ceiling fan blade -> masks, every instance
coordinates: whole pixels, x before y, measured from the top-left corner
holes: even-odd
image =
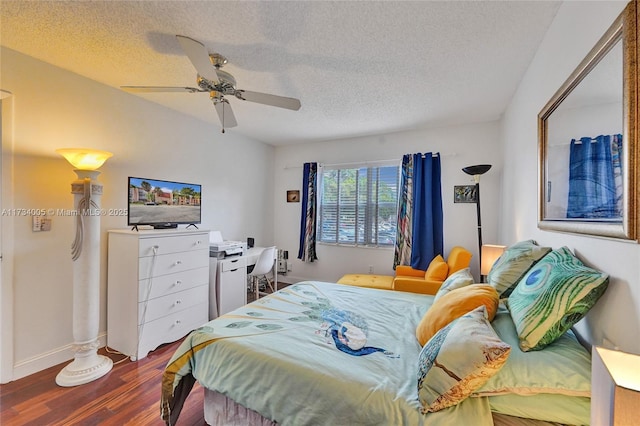
[[[234,114],[229,103],[226,99],[224,99],[214,102],[214,105],[218,115],[224,131],[224,127],[225,128],[237,127],[237,122]]]
[[[199,92],[203,92],[205,91],[197,88],[189,87],[176,87],[154,86],[121,86],[121,90],[122,89],[129,92],[139,93],[152,92],[187,92],[192,93]]]
[[[300,100],[293,98],[285,97],[262,93],[242,90],[236,90],[235,96],[239,99],[262,104],[293,110],[299,110],[301,106]]]
[[[185,36],[177,35],[177,38],[181,46],[192,63],[199,75],[209,80],[215,81],[219,80],[215,67],[211,63],[207,49],[202,43],[198,41]]]

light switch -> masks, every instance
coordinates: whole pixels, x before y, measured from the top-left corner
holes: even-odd
[[[41,230],[41,225],[43,217],[39,216],[32,216],[32,231],[35,232],[40,232]]]
[[[50,231],[51,229],[52,219],[45,216],[32,216],[32,232]]]

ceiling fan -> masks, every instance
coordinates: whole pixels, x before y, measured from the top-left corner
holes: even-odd
[[[185,36],[177,35],[178,41],[197,72],[197,87],[132,86],[121,86],[122,89],[131,92],[186,92],[190,93],[207,92],[210,96],[222,125],[222,133],[228,128],[237,126],[237,122],[228,100],[225,96],[233,96],[241,100],[293,110],[300,110],[301,104],[298,99],[251,91],[236,89],[236,81],[234,76],[220,69],[228,62],[225,57],[217,53],[209,54],[206,48],[201,42]]]

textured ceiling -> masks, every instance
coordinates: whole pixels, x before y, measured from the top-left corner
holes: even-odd
[[[230,62],[223,68],[237,79],[237,88],[301,99],[302,109],[292,111],[230,99],[239,127],[226,130],[277,145],[342,138],[422,128],[495,120],[501,116],[537,49],[561,2],[493,1],[397,1],[359,1],[339,2],[317,1],[270,2],[170,1],[0,1],[1,45],[113,87],[125,85],[195,86],[196,72],[174,36],[179,33],[201,41],[210,51],[224,54]],[[218,125],[218,118],[206,93],[133,94]]]

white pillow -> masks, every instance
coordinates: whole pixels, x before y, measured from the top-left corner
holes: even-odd
[[[470,268],[466,268],[458,271],[452,274],[445,280],[436,294],[434,300],[434,302],[444,295],[452,290],[473,284],[474,283],[474,279],[470,272]]]
[[[438,411],[457,404],[466,398],[483,385],[502,368],[510,353],[512,347],[500,340],[487,318],[486,307],[483,305],[455,320],[436,333],[421,350],[419,357],[418,384],[418,394],[422,414]]]

